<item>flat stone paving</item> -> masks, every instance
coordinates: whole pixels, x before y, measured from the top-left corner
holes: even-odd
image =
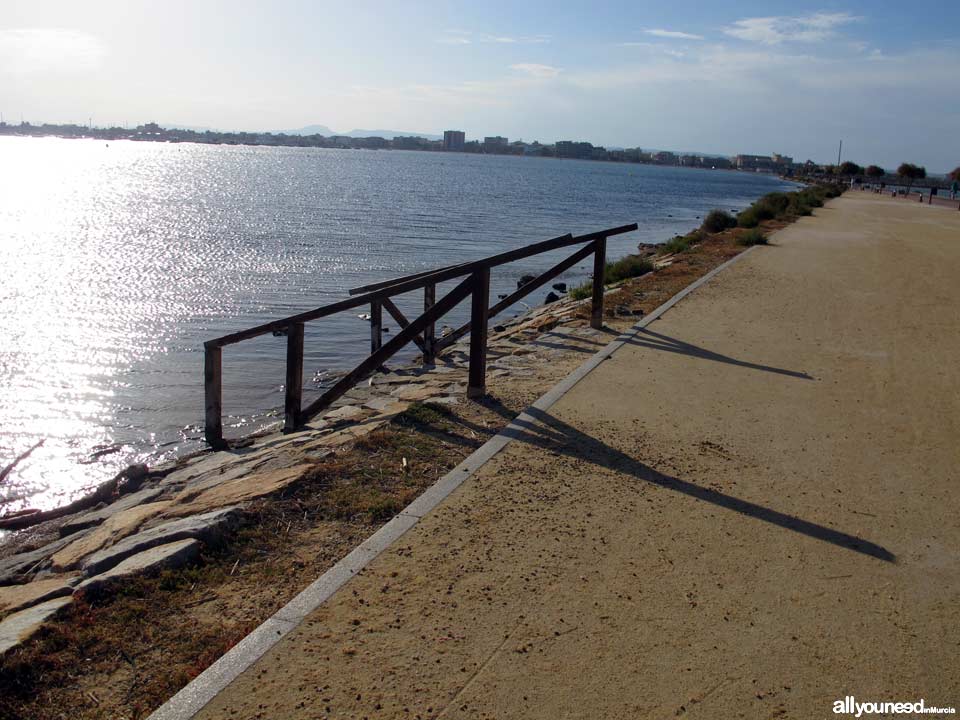
[[[864,700],[926,700],[927,704],[960,704],[960,528],[955,487],[960,456],[960,212],[853,192],[774,235],[774,245],[752,252],[646,328],[521,431],[514,442],[226,688],[197,717],[207,718],[717,718],[832,717],[833,702],[849,694]]]

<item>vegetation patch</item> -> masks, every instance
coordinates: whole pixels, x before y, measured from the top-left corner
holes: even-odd
[[[635,255],[629,255],[615,261],[608,261],[605,266],[603,284],[608,285],[632,278],[641,276],[653,271],[653,264],[648,260]],[[570,289],[570,296],[578,300],[591,297],[593,284],[591,281]]]
[[[522,407],[489,407],[491,401],[470,404],[470,416],[462,417],[440,404],[414,404],[383,428],[359,439],[350,450],[327,457],[299,482],[278,495],[252,503],[245,523],[224,546],[204,548],[198,565],[127,580],[110,595],[77,599],[61,616],[43,628],[31,642],[0,659],[0,720],[107,719],[145,717],[436,481],[481,444]]]
[[[702,224],[701,229],[709,233],[719,233],[737,226],[737,220],[729,213],[720,209],[713,209],[705,218]]]
[[[740,233],[737,239],[737,243],[742,246],[764,245],[768,244],[768,239],[764,232],[759,228],[752,228]]]

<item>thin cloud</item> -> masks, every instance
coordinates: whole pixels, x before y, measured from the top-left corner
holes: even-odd
[[[722,29],[725,34],[742,40],[769,45],[776,45],[788,42],[803,42],[810,43],[821,42],[836,36],[838,27],[860,20],[855,16],[847,12],[827,13],[820,12],[808,15],[792,17],[788,16],[759,17],[741,19]]]
[[[560,74],[561,70],[555,67],[543,64],[531,63],[520,63],[509,66],[511,69],[528,75],[537,78],[552,78],[556,77]]]
[[[469,31],[455,30],[446,30],[438,40],[441,44],[466,45],[475,43],[490,44],[541,44],[550,42],[551,36],[545,34],[514,36],[483,33],[474,33]]]
[[[15,74],[29,74],[43,72],[60,72],[73,73],[94,70],[100,67],[106,54],[106,48],[98,38],[90,34],[72,29],[49,28],[0,29],[0,68]]]
[[[644,30],[645,34],[661,38],[688,40],[704,40],[703,36],[695,34],[679,31],[675,31],[663,29],[649,29]]]

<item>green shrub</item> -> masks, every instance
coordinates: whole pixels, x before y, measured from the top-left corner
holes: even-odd
[[[629,278],[641,276],[653,271],[653,264],[648,260],[635,255],[629,255],[615,261],[608,261],[605,266],[603,281],[604,285],[615,283]],[[579,286],[572,288],[569,292],[569,296],[577,301],[592,296],[592,280]]]
[[[739,227],[746,228],[755,228],[759,224],[760,219],[755,208],[751,206],[738,214],[737,219]]]
[[[732,215],[720,209],[714,209],[705,218],[701,226],[704,231],[712,233],[718,233],[737,226],[737,221]]]
[[[758,228],[753,228],[741,234],[737,240],[738,244],[745,246],[761,245],[765,245],[769,242],[763,231]]]
[[[787,193],[779,192],[770,193],[763,197],[754,204],[758,213],[758,217],[762,220],[780,217],[784,214],[790,202],[790,198]]]
[[[673,254],[685,252],[693,245],[703,240],[705,233],[701,230],[696,230],[686,235],[678,235],[668,241],[661,244],[658,249],[658,254]]]

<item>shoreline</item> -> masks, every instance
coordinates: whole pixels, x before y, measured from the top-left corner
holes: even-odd
[[[136,652],[157,653],[202,670],[233,643],[347,553],[542,394],[608,340],[607,332],[618,333],[685,287],[746,248],[737,241],[746,232],[739,228],[698,237],[697,244],[680,253],[654,256],[657,269],[607,288],[605,332],[590,330],[588,301],[560,300],[495,327],[491,337],[489,396],[479,403],[463,399],[465,348],[453,346],[430,372],[412,367],[374,378],[300,433],[262,435],[229,452],[203,452],[147,474],[135,489],[112,504],[17,534],[20,556],[0,558],[1,583],[32,581],[0,588],[0,596],[43,590],[56,598],[32,606],[37,613],[49,612],[32,627],[38,640],[8,652],[0,662],[0,680],[52,671],[50,653],[80,614],[97,618],[89,630],[91,643],[138,645],[114,619],[135,607],[137,615],[157,628],[156,647]],[[217,608],[217,623],[201,647],[170,634],[184,606],[197,609],[197,622],[207,622],[207,603]],[[150,674],[153,689],[143,696],[151,710],[193,676]],[[88,677],[98,690],[124,672],[122,662],[102,660]],[[769,231],[785,225],[773,220],[764,226]],[[281,582],[275,574],[278,563],[284,566]],[[41,682],[46,698],[54,687]],[[34,693],[37,682],[25,680]]]

